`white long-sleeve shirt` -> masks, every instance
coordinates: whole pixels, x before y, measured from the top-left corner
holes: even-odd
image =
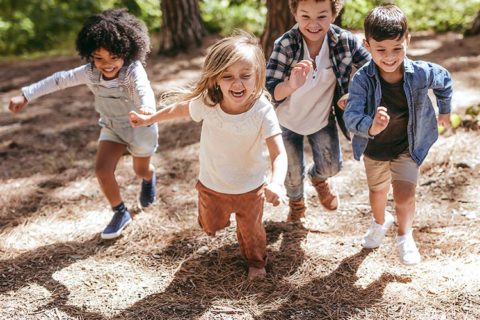
[[[30,85],[22,88],[23,95],[30,102],[44,95],[67,88],[84,84],[88,86],[91,91],[96,95],[96,85],[101,85],[101,73],[95,68],[93,64],[89,63],[70,70],[58,72],[44,79]],[[150,85],[146,71],[140,61],[135,61],[119,70],[118,85],[124,88],[137,109],[140,107],[155,113],[156,106],[154,93]]]

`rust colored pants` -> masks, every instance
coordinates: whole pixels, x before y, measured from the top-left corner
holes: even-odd
[[[230,222],[230,215],[234,212],[237,224],[236,232],[242,256],[246,259],[250,267],[260,268],[264,268],[266,264],[266,233],[262,221],[264,201],[263,185],[254,190],[241,194],[225,194],[214,191],[206,187],[199,181],[196,186],[198,193],[198,221],[202,229],[210,236],[214,236],[217,231],[229,226]]]

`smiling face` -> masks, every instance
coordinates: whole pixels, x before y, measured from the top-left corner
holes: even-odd
[[[385,79],[399,76],[403,76],[403,64],[410,38],[410,35],[405,35],[396,39],[388,39],[380,41],[377,41],[371,38],[364,42],[365,46],[372,56],[373,60],[379,69],[380,75]]]
[[[257,90],[257,80],[256,71],[253,54],[249,54],[246,52],[243,59],[238,60],[225,69],[217,81],[217,83],[221,90],[223,99],[220,103],[223,110],[228,113],[237,114],[247,111],[253,102],[253,98]]]
[[[102,73],[104,79],[109,80],[117,78],[120,70],[124,64],[124,59],[120,57],[110,55],[110,52],[102,48],[99,49],[94,51],[92,55],[92,59],[96,68]]]
[[[297,9],[294,15],[295,19],[299,26],[300,31],[304,37],[308,44],[315,43],[322,43],[327,32],[328,32],[330,25],[336,19],[332,11],[331,4],[329,0],[322,1],[318,2],[314,0],[305,0],[298,3]]]

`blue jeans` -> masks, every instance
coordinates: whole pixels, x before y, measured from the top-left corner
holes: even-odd
[[[339,172],[342,165],[342,157],[335,118],[330,116],[329,122],[327,126],[312,134],[306,136],[311,147],[313,156],[313,164],[308,170],[308,174],[311,179],[322,181],[326,180]],[[288,197],[292,200],[298,200],[304,197],[304,181],[306,169],[306,162],[304,156],[304,135],[298,134],[286,128],[282,127],[282,136],[287,153],[288,161],[288,171],[285,181],[285,185]]]

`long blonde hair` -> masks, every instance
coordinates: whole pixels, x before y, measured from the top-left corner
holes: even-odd
[[[251,104],[258,99],[265,91],[264,87],[265,83],[266,69],[266,63],[263,52],[256,37],[244,31],[238,30],[232,36],[224,38],[215,43],[209,51],[205,59],[200,79],[189,93],[182,95],[182,99],[187,100],[200,96],[202,97],[206,105],[210,106],[214,106],[223,100],[223,96],[221,91],[217,84],[218,79],[221,77],[225,70],[235,63],[240,60],[245,59],[245,50],[240,50],[248,46],[253,52],[253,62],[255,69],[256,84],[254,92],[251,97],[249,104]]]

